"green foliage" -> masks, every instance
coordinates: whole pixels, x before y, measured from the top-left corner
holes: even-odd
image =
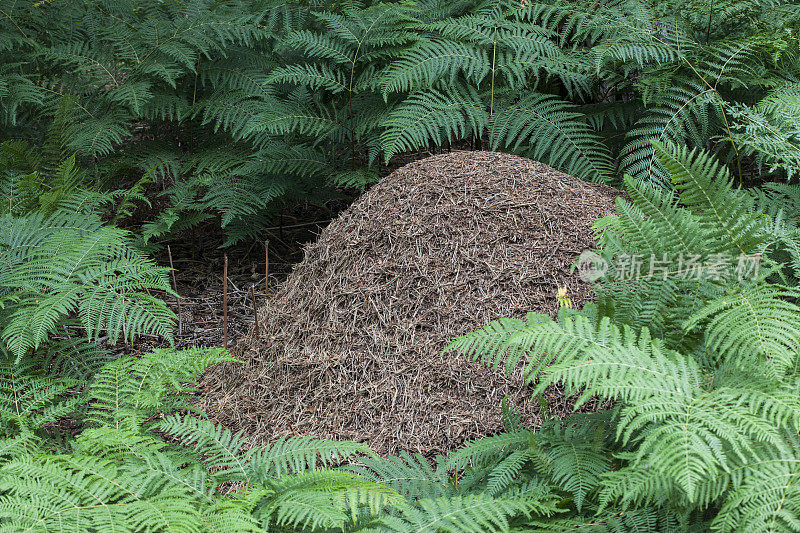
[[[193,381],[209,365],[234,360],[220,350],[195,349],[184,351],[160,350],[138,358],[123,356],[104,365],[81,393],[81,384],[33,371],[31,360],[18,367],[8,361],[0,366],[3,388],[0,397],[0,416],[6,423],[0,437],[0,527],[16,531],[163,531],[167,530],[234,531],[296,530],[301,531],[505,531],[520,518],[549,516],[556,512],[556,498],[543,483],[516,483],[511,466],[496,464],[490,476],[474,475],[475,481],[456,483],[449,478],[450,464],[443,460],[433,469],[423,457],[380,458],[363,443],[323,441],[306,437],[284,438],[265,448],[248,448],[242,436],[210,422],[201,415],[184,414],[191,406],[186,383]],[[65,430],[75,432],[76,436],[55,437]],[[357,460],[361,466],[339,466]]]
[[[229,244],[259,234],[275,207],[294,201],[329,197],[338,187],[362,188],[378,179],[380,164],[403,152],[429,147],[486,146],[536,158],[584,179],[613,181],[626,172],[641,181],[664,183],[667,172],[654,151],[652,140],[712,149],[744,179],[762,169],[790,178],[798,173],[797,81],[800,75],[796,10],[792,2],[745,0],[684,3],[633,1],[446,2],[430,0],[397,3],[260,0],[100,1],[14,1],[0,19],[0,129],[4,136],[44,146],[48,132],[58,132],[62,162],[71,156],[96,179],[95,193],[127,190],[143,176],[156,184],[149,192],[166,198],[141,231],[147,242],[213,218],[226,230]],[[34,180],[57,192],[41,171]]]
[[[797,5],[783,0],[648,1],[340,2],[265,0],[87,1],[15,1],[0,9],[0,135],[0,273],[0,529],[12,531],[591,531],[793,531],[800,529],[798,480],[800,417],[800,293],[800,188],[785,182],[743,192],[736,184],[794,179],[800,172],[800,62]],[[234,361],[220,350],[161,350],[139,357],[112,357],[99,343],[151,333],[169,340],[174,318],[157,294],[170,293],[166,272],[135,247],[215,218],[232,243],[259,234],[277,205],[365,187],[379,178],[379,166],[416,149],[462,147],[467,143],[529,156],[585,179],[624,182],[628,199],[617,199],[617,213],[596,222],[599,253],[611,268],[596,286],[597,300],[582,309],[496,321],[450,346],[489,366],[521,371],[535,396],[557,383],[581,405],[598,398],[609,409],[547,421],[534,433],[505,405],[507,432],[469,443],[447,457],[380,457],[363,444],[293,436],[256,449],[242,434],[214,424],[193,406],[194,382],[207,366]],[[115,226],[143,206],[158,207],[134,235]],[[631,275],[657,265],[650,275]]]
[[[470,134],[478,138],[487,134],[492,149],[506,149],[541,160],[587,179],[610,179],[612,172],[611,153],[575,106],[553,93],[539,90],[551,78],[564,79],[564,86],[578,94],[587,89],[583,73],[574,72],[580,63],[551,39],[550,28],[527,21],[520,7],[503,9],[502,4],[492,9],[478,9],[461,17],[447,18],[421,26],[419,41],[382,72],[379,85],[388,99],[390,93],[406,94],[406,100],[387,116],[381,145],[387,159],[400,152],[429,144],[444,145]]]
[[[2,364],[3,388],[0,413],[5,423],[0,450],[0,524],[5,529],[19,531],[195,530],[258,531],[267,529],[269,523],[281,525],[323,524],[332,527],[350,520],[348,509],[363,505],[377,510],[393,497],[388,489],[359,481],[356,476],[327,469],[331,463],[372,452],[362,444],[324,442],[308,439],[291,439],[267,449],[245,451],[241,437],[192,415],[161,415],[190,407],[185,382],[192,382],[208,365],[234,360],[221,351],[196,349],[179,352],[161,350],[139,358],[122,357],[105,365],[80,395],[77,383],[34,372],[7,362]],[[48,424],[63,423],[66,415],[82,428],[76,438],[59,443]],[[228,498],[216,492],[224,483],[234,483],[241,487]],[[341,510],[326,509],[336,503]]]
[[[796,82],[780,86],[749,107],[743,104],[729,105],[729,113],[733,121],[729,139],[736,144],[743,154],[754,157],[760,167],[767,167],[770,172],[783,169],[791,181],[800,171],[800,100],[800,83]]]
[[[285,26],[299,24],[305,17],[300,6],[285,5],[265,14],[278,3],[258,2],[68,2],[59,0],[52,2],[17,2],[5,8],[0,37],[4,68],[0,74],[5,122],[16,135],[37,139],[48,126],[44,118],[65,99],[73,103],[63,112],[65,149],[94,164],[93,172],[112,179],[111,188],[149,171],[167,191],[190,189],[190,204],[180,206],[181,212],[208,211],[220,217],[224,226],[264,208],[268,201],[285,191],[285,181],[265,171],[266,166],[256,146],[258,141],[204,126],[204,115],[232,110],[251,94],[262,94],[261,80],[275,64],[271,59],[274,36],[285,32]],[[152,228],[156,236],[172,229],[177,221],[167,216],[158,218]],[[246,236],[247,228],[238,228]]]
[[[51,364],[62,365],[61,370],[73,374],[80,365],[85,373],[104,358],[92,344],[104,333],[112,344],[121,337],[127,340],[141,334],[156,334],[170,340],[175,317],[162,300],[152,295],[151,290],[170,292],[166,269],[159,267],[134,246],[132,236],[112,224],[130,215],[140,201],[148,203],[142,192],[149,176],[142,177],[127,190],[102,191],[86,171],[78,166],[75,155],[67,155],[65,131],[66,115],[72,104],[68,99],[63,99],[42,147],[32,147],[21,141],[0,142],[0,261],[4,266],[0,275],[0,352],[10,351],[18,360],[28,353],[46,348],[53,356]],[[68,359],[73,369],[62,368]]]
[[[581,310],[562,309],[556,322],[544,315],[530,314],[527,320],[503,319],[457,340],[450,346],[495,367],[504,359],[511,369],[522,363],[525,379],[535,384],[534,395],[555,382],[577,398],[576,407],[593,398],[614,401],[615,408],[591,416],[604,416],[603,422],[585,423],[585,415],[576,415],[554,425],[567,433],[594,434],[591,448],[552,447],[546,460],[528,452],[533,469],[552,464],[551,479],[574,495],[572,517],[562,523],[577,524],[594,514],[596,521],[606,523],[606,512],[642,521],[636,531],[676,530],[680,524],[697,523],[716,531],[738,531],[744,523],[758,531],[794,531],[799,519],[800,500],[794,490],[797,436],[800,431],[799,377],[800,315],[796,290],[779,283],[782,265],[777,261],[797,245],[796,225],[789,222],[776,223],[789,199],[778,209],[763,209],[758,199],[733,188],[728,172],[704,152],[657,143],[654,151],[671,178],[675,192],[657,189],[633,179],[626,179],[630,200],[617,199],[617,214],[597,222],[601,255],[612,265],[607,278],[597,283],[598,300]],[[664,259],[665,270],[643,271],[640,277],[630,276],[631,257]],[[761,258],[760,270],[738,271],[737,259]],[[546,425],[533,439],[546,442],[559,432]],[[678,258],[696,256],[689,276]],[[635,527],[622,521],[609,529]],[[476,449],[483,450],[488,442],[479,442]],[[516,452],[504,451],[506,461]],[[782,240],[774,238],[780,227]]]
[[[59,210],[48,217],[37,213],[19,217],[9,213],[0,216],[0,261],[4,266],[0,274],[0,336],[4,347],[18,359],[48,343],[53,334],[69,337],[68,328],[82,328],[86,340],[96,340],[105,331],[112,342],[120,338],[129,339],[141,333],[154,333],[170,339],[174,315],[161,300],[147,292],[152,289],[170,292],[166,271],[133,247],[128,233],[115,227],[103,225],[98,216],[92,213]]]

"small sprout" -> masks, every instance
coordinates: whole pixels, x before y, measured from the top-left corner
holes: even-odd
[[[557,293],[557,299],[559,303],[560,307],[570,309],[572,309],[572,303],[567,293],[567,287],[559,287]]]

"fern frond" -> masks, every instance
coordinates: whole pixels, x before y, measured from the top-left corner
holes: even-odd
[[[780,378],[788,371],[797,368],[797,347],[800,343],[800,308],[790,300],[796,297],[794,292],[782,291],[776,287],[753,284],[748,284],[740,289],[730,291],[710,302],[687,320],[685,328],[691,329],[703,323],[707,349],[723,355],[724,361],[734,364],[754,358],[767,363],[775,379]]]
[[[449,455],[445,465],[448,470],[461,468],[471,465],[484,465],[493,463],[498,459],[517,451],[523,451],[531,444],[532,434],[529,430],[515,431],[483,438],[468,443]]]
[[[36,531],[52,529],[71,530],[137,530],[143,528],[183,529],[199,526],[198,514],[193,502],[179,486],[162,484],[157,492],[148,489],[147,479],[136,476],[127,476],[109,461],[86,457],[58,456],[42,459],[30,455],[12,461],[0,468],[0,489],[6,494],[2,514],[11,526],[18,531]]]
[[[442,79],[452,85],[456,83],[456,79],[459,74],[477,86],[489,73],[491,65],[487,52],[469,45],[445,40],[430,39],[422,41],[405,51],[388,66],[381,74],[378,83],[385,98],[389,93],[409,92],[435,86]]]
[[[732,181],[726,169],[715,160],[698,151],[667,144],[654,143],[655,153],[669,172],[671,180],[678,192],[682,204],[686,206],[692,211],[715,242],[721,243],[710,251],[719,253],[726,252],[745,255],[755,252],[763,241],[763,223],[760,218],[750,213],[752,206],[745,195],[734,195]]]
[[[526,349],[516,340],[517,334],[522,334],[530,325],[552,321],[551,316],[539,313],[529,313],[524,321],[519,319],[511,318],[502,318],[490,323],[479,330],[454,339],[445,350],[455,350],[475,360],[480,360],[485,366],[498,369],[502,358],[506,359],[506,372],[509,373],[517,366]]]
[[[244,452],[244,440],[241,432],[236,434],[221,426],[215,425],[208,421],[190,416],[183,417],[175,414],[158,423],[158,429],[178,439],[183,443],[194,447],[196,452],[204,457],[209,467],[215,470],[214,476],[222,482],[235,480],[240,481],[248,481],[251,476],[249,465],[250,456],[252,452]]]
[[[114,340],[121,334],[127,339],[140,333],[154,331],[169,339],[174,316],[161,301],[147,294],[147,288],[171,292],[165,270],[157,266],[132,247],[127,233],[113,227],[101,226],[98,218],[84,214],[60,212],[49,218],[38,215],[23,217],[5,216],[0,229],[0,258],[8,266],[0,274],[0,290],[13,291],[17,302],[3,328],[2,337],[18,358],[42,345],[61,322],[71,313],[77,313],[90,339],[94,339],[105,329]]]
[[[446,497],[418,501],[418,507],[408,507],[401,509],[401,516],[390,524],[391,530],[399,532],[426,531],[441,531],[451,533],[470,533],[475,531],[496,532],[509,531],[509,521],[515,517],[529,515],[529,509],[523,500],[507,500],[478,495]]]
[[[94,424],[119,427],[140,423],[160,410],[187,409],[186,395],[194,389],[184,384],[194,382],[207,367],[218,363],[236,360],[220,349],[193,348],[179,351],[160,349],[138,358],[119,358],[107,364],[94,379],[88,390],[91,406],[86,418]]]
[[[367,461],[371,458],[375,458],[376,454],[365,444],[346,441],[336,441],[324,440],[307,437],[290,438],[280,439],[271,445],[254,451],[251,460],[250,469],[258,479],[278,478],[291,473],[297,474],[305,471],[331,467],[356,459]]]
[[[612,176],[611,154],[588,125],[580,114],[574,112],[572,106],[550,95],[533,93],[524,97],[520,101],[505,108],[493,118],[489,131],[490,141],[494,150],[503,147],[549,164],[554,167],[586,180],[606,180]]]
[[[40,372],[35,374],[27,361],[20,365],[5,361],[0,364],[0,383],[3,392],[0,396],[0,418],[3,422],[4,429],[0,432],[5,438],[28,434],[26,439],[31,437],[30,432],[37,430],[46,424],[55,422],[63,417],[76,412],[84,400],[77,396],[68,394],[69,390],[79,384],[79,382],[65,379],[54,380]]]
[[[733,120],[731,135],[723,139],[735,143],[745,154],[754,156],[761,166],[768,166],[770,171],[783,170],[789,180],[800,173],[800,83],[785,85],[774,91],[752,107],[741,104],[728,104],[726,110]]]
[[[540,456],[544,455],[547,459],[546,464],[536,467],[546,472],[550,480],[562,490],[572,494],[577,511],[581,511],[585,500],[591,493],[601,487],[603,482],[603,474],[611,469],[611,458],[604,445],[604,427],[598,426],[588,432],[579,426],[573,427],[559,423],[552,423],[545,427],[536,435],[535,442],[541,450]]]
[[[361,460],[362,465],[356,466],[346,466],[345,469],[375,482],[384,484],[410,500],[425,498],[433,498],[454,495],[456,491],[449,478],[449,469],[440,463],[435,468],[422,456],[401,452],[399,456],[377,457],[368,457]]]
[[[348,523],[354,523],[363,510],[374,516],[389,505],[400,506],[405,505],[405,499],[383,484],[373,483],[349,472],[330,470],[319,470],[292,476],[285,476],[268,484],[274,495],[267,500],[262,512],[274,516],[277,525],[312,530],[320,528],[345,528]]]
[[[485,130],[489,122],[489,116],[479,95],[474,89],[470,88],[462,92],[456,89],[440,91],[433,89],[414,93],[405,101],[394,108],[385,118],[383,131],[380,136],[381,144],[386,162],[393,156],[402,151],[412,150],[431,142],[441,145],[466,136],[471,133],[477,137]]]
[[[665,174],[655,154],[653,142],[669,142],[680,144],[687,142],[699,145],[709,137],[708,128],[718,110],[715,106],[719,98],[717,92],[698,81],[686,80],[676,83],[672,79],[665,82],[666,88],[657,92],[643,117],[638,120],[634,128],[628,132],[627,142],[620,155],[622,172],[641,180],[663,183]]]
[[[745,466],[741,485],[725,499],[719,514],[712,524],[714,531],[730,532],[737,531],[742,524],[747,524],[748,528],[758,532],[790,532],[800,527],[800,493],[797,482],[800,475],[800,464],[796,455],[779,455],[774,453],[749,466]]]

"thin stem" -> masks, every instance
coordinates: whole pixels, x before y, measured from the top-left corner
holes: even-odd
[[[226,350],[228,346],[228,293],[227,289],[228,281],[228,258],[226,253],[224,259],[223,282],[223,346]]]
[[[176,300],[178,315],[178,329],[179,335],[182,334],[182,318],[180,296],[178,295],[176,279],[175,270],[172,256],[171,252],[171,248],[168,244],[167,248],[170,267],[171,271],[171,275],[173,287],[176,296]]]
[[[256,300],[255,289],[254,290],[255,285],[251,285],[251,293],[252,303],[254,315],[254,324],[256,336],[257,338],[260,337],[260,329],[258,316],[258,312]]]

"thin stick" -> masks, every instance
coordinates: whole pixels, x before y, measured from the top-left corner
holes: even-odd
[[[178,313],[178,321],[179,319],[178,330],[180,336],[182,333],[182,317],[180,296],[178,295],[176,279],[175,272],[171,250],[169,244],[167,247],[168,251],[169,263],[170,264],[173,289],[176,295],[176,301]]]
[[[260,336],[260,329],[259,325],[258,312],[256,300],[255,289],[255,285],[251,285],[251,292],[252,302],[254,314],[254,323],[256,335],[258,339]]]
[[[268,280],[269,272],[269,258],[268,253],[269,241],[265,239],[264,243],[265,249],[265,294],[268,294],[269,288],[269,278]]]
[[[227,349],[228,343],[228,293],[227,289],[228,281],[228,258],[226,253],[224,259],[223,286],[223,347]]]

